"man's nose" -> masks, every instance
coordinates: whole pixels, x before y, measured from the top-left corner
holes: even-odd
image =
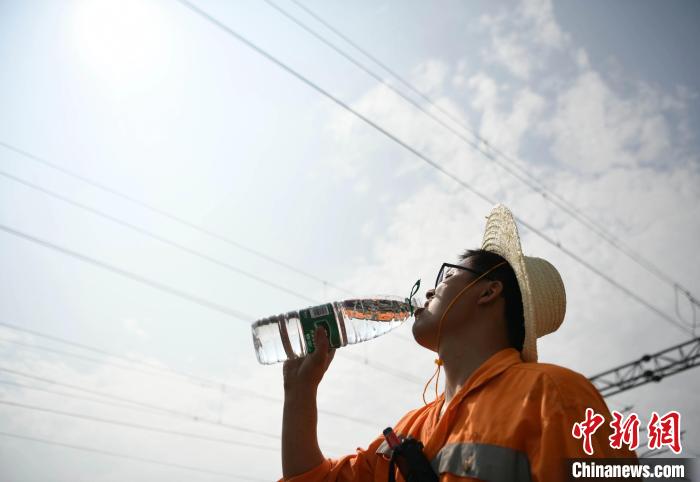
[[[435,296],[435,289],[433,288],[426,291],[426,297],[428,300]]]

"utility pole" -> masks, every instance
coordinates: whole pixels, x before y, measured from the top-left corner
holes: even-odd
[[[691,368],[700,365],[700,336],[686,342],[672,347],[651,355],[644,355],[640,359],[609,370],[589,378],[589,379],[605,398],[650,382],[659,382],[665,377],[672,375]]]

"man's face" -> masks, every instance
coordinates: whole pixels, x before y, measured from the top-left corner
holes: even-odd
[[[477,278],[476,274],[468,271],[455,268],[446,268],[442,282],[435,288],[431,289],[426,292],[427,301],[423,308],[416,310],[413,331],[414,337],[419,344],[429,349],[436,350],[438,338],[438,327],[440,320],[452,301],[466,286]],[[463,293],[449,311],[442,322],[441,335],[442,339],[454,332],[457,327],[463,322],[476,301],[479,282],[478,282]],[[474,270],[469,258],[457,264]]]

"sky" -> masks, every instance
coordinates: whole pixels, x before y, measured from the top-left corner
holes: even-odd
[[[504,203],[533,230],[519,224],[524,254],[548,259],[559,269],[567,289],[567,316],[560,330],[538,341],[540,362],[560,364],[589,376],[689,340],[693,335],[693,306],[671,286],[677,282],[700,299],[698,239],[700,232],[699,66],[691,46],[700,44],[700,8],[695,2],[451,1],[432,2],[198,1],[192,3],[382,129],[373,127],[178,1],[5,1],[0,2],[0,379],[0,479],[9,481],[234,480],[274,480],[281,475],[282,365],[258,365],[252,345],[250,322],[266,316],[350,296],[387,294],[405,296],[419,277],[425,293],[443,262],[455,262],[460,251],[480,246],[485,217],[495,202]],[[364,447],[408,410],[422,406],[421,389],[433,371],[433,355],[412,342],[409,322],[386,336],[340,350],[319,389],[319,440],[325,455],[333,458]],[[684,457],[700,454],[700,383],[695,369],[605,399],[613,410],[631,406],[643,421],[675,409],[682,414]],[[424,94],[420,96],[318,21],[319,17]],[[375,73],[372,77],[285,16],[280,8]],[[562,199],[593,224],[584,225],[551,200]],[[594,231],[602,229],[624,253]],[[426,158],[460,180],[439,173]],[[572,252],[605,278],[565,253]]]

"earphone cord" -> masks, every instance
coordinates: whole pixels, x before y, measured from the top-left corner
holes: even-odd
[[[508,263],[507,261],[503,261],[488,270],[475,279],[459,292],[457,296],[454,297],[443,314],[439,322],[437,337],[438,335],[437,350],[438,356],[434,362],[437,366],[435,372],[427,382],[424,388],[422,396],[424,404],[428,406],[428,403],[424,397],[430,383],[435,379],[435,402],[438,398],[438,387],[441,368],[444,363],[439,354],[441,335],[442,322],[449,311],[462,294],[476,283],[493,271],[503,265]]]

